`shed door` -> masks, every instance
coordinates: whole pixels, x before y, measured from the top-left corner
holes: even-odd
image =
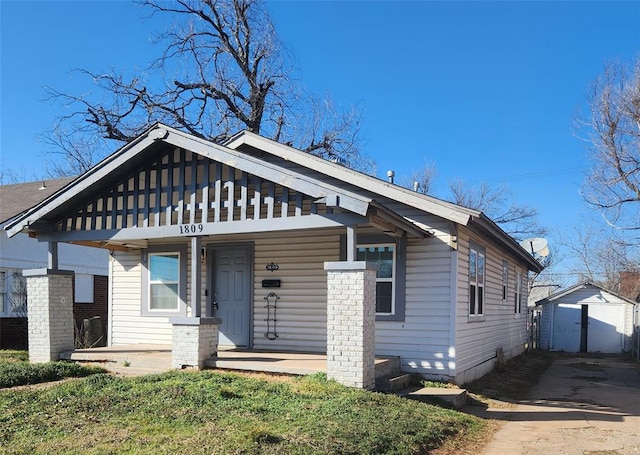
[[[247,245],[242,247],[218,248],[214,249],[213,280],[213,286],[214,290],[213,299],[214,306],[213,315],[222,319],[219,331],[219,345],[242,347],[249,347],[250,337],[251,285],[250,274],[251,276],[250,249]]]
[[[553,329],[553,336],[552,349],[561,350],[568,352],[580,352],[581,333],[582,305],[576,304],[559,304],[554,306]]]
[[[590,352],[613,353],[619,354],[624,350],[624,343],[625,305],[616,304],[591,304],[589,307],[588,350]]]

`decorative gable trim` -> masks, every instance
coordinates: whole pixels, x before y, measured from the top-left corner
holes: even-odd
[[[428,234],[412,223],[371,199],[308,176],[186,134],[162,125],[156,125],[137,140],[125,146],[66,187],[29,211],[6,227],[10,237],[26,229],[37,232],[41,240],[77,242],[140,240],[171,237],[341,226],[370,223],[386,231],[422,237]]]

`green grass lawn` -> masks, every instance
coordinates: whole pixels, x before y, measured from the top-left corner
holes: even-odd
[[[95,374],[101,373],[105,373],[104,369],[93,367],[89,367],[74,363],[68,362],[51,362],[40,364],[32,364],[28,363],[28,353],[24,351],[0,350],[0,388],[12,387],[54,381],[70,377],[84,377]]]
[[[122,378],[102,374],[35,389],[5,390],[0,393],[0,453],[137,453],[294,454],[315,453],[366,454],[391,453],[399,454],[426,453],[449,437],[479,433],[484,424],[482,420],[448,409],[387,395],[346,388],[319,375],[296,378],[263,379],[234,373],[176,372],[132,378]]]

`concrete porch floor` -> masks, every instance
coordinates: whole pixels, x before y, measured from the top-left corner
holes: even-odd
[[[108,370],[118,374],[131,376],[164,372],[171,370],[171,345],[138,344],[84,349],[78,349],[61,353],[59,359],[88,363],[96,363]],[[205,367],[222,369],[297,375],[303,375],[326,371],[326,355],[319,353],[281,352],[240,349],[228,349],[220,348],[217,357],[209,359],[205,362]],[[393,357],[377,357],[375,361],[377,378],[400,370],[399,358]]]

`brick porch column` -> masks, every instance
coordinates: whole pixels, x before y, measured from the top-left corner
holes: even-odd
[[[347,386],[358,388],[373,389],[375,385],[375,313],[376,291],[376,272],[379,264],[358,261],[346,262],[325,262],[324,267],[327,272],[327,377]]]
[[[201,370],[204,366],[205,360],[216,356],[218,347],[220,318],[208,317],[183,317],[179,318],[173,318],[169,321],[173,324],[172,368],[176,369],[191,368]]]
[[[23,270],[27,283],[28,340],[29,356],[30,362],[35,363],[57,361],[61,352],[74,349],[73,285],[73,271],[66,271],[47,269]]]

